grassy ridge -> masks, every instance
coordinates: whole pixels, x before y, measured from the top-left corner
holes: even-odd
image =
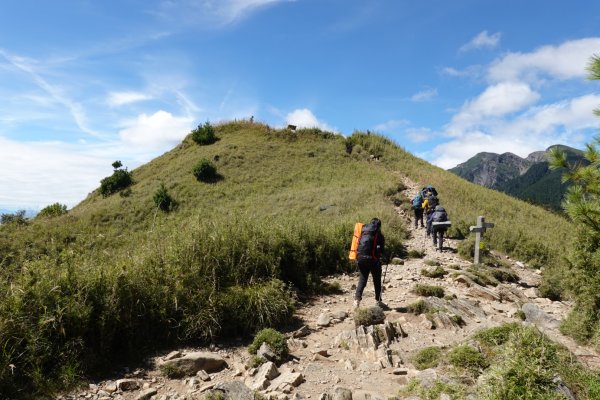
[[[402,174],[422,184],[430,183],[438,188],[443,203],[455,224],[469,226],[481,214],[497,224],[488,237],[490,246],[535,263],[556,266],[570,227],[563,219],[504,195],[476,186],[414,157],[383,137],[357,133],[348,138],[317,130],[275,130],[263,125],[235,122],[216,127],[218,142],[201,147],[188,138],[171,151],[132,172],[134,183],[125,197],[117,194],[104,198],[96,191],[66,215],[50,219],[37,219],[26,226],[2,225],[0,235],[0,392],[17,396],[48,391],[75,381],[82,372],[94,370],[121,357],[130,357],[169,343],[251,333],[263,327],[283,324],[292,316],[294,294],[318,290],[320,275],[348,270],[347,252],[354,223],[380,217],[391,255],[399,255],[405,230],[390,201],[397,196]],[[200,183],[191,175],[193,166],[201,159],[213,160],[222,179],[212,184]],[[179,207],[172,213],[158,211],[151,198],[162,182]],[[544,232],[547,243],[539,245],[540,232]]]

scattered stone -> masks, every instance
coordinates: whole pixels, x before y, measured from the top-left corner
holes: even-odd
[[[219,393],[223,395],[225,400],[254,400],[254,392],[240,381],[233,381],[231,382],[219,383],[212,388],[211,393]]]
[[[140,385],[138,381],[134,379],[118,379],[116,383],[117,388],[121,390],[122,391],[127,391],[136,390],[140,388]]]
[[[527,303],[522,306],[522,310],[525,315],[525,320],[539,327],[549,329],[558,329],[560,322],[550,316],[541,309],[536,305],[531,303]]]
[[[148,400],[153,396],[157,394],[157,389],[155,388],[149,388],[145,389],[141,392],[135,397],[135,400]]]
[[[210,381],[211,379],[210,375],[204,370],[199,370],[196,374],[196,376],[200,378],[201,380],[207,382],[205,381]]]
[[[264,342],[263,342],[257,352],[257,356],[265,359],[269,361],[278,361],[278,357],[269,345],[268,343]]]
[[[104,385],[103,389],[110,394],[116,392],[118,389],[116,382],[109,381]]]
[[[346,388],[340,387],[335,387],[333,391],[328,397],[329,399],[334,400],[353,400],[353,395],[351,390]]]
[[[539,297],[539,295],[537,289],[533,287],[532,287],[523,291],[524,295],[530,298],[534,299]]]
[[[469,294],[474,297],[479,297],[494,301],[501,301],[500,296],[492,290],[477,284],[473,283],[469,288]]]
[[[304,380],[304,376],[300,373],[288,372],[286,371],[273,380],[270,385],[268,389],[270,391],[281,391],[286,393],[286,387],[289,386],[293,388],[299,386]]]
[[[172,351],[164,357],[163,356],[163,361],[168,361],[173,359],[178,358],[182,356],[182,353],[179,351]]]
[[[310,328],[306,325],[303,325],[303,326],[294,332],[293,331],[292,337],[295,338],[299,338],[303,337],[308,336],[311,332]]]
[[[323,314],[320,314],[316,322],[317,326],[325,327],[330,325],[331,317],[330,315],[326,313],[321,313]]]
[[[460,275],[459,275],[454,279],[456,282],[461,283],[469,287],[475,284],[473,280],[467,276],[462,274]]]
[[[336,319],[343,321],[344,320],[348,317],[348,313],[344,311],[340,311],[338,312],[334,312],[332,315],[333,318]]]

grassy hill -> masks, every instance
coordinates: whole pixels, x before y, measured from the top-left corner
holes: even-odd
[[[3,341],[0,356],[0,392],[14,395],[48,392],[76,381],[81,373],[89,373],[120,359],[126,359],[177,342],[250,334],[265,326],[280,326],[290,321],[298,297],[330,290],[318,277],[352,269],[346,258],[354,222],[381,217],[389,255],[402,255],[405,228],[392,203],[401,199],[401,177],[436,187],[458,233],[466,233],[479,214],[497,225],[486,237],[486,245],[545,269],[550,284],[558,281],[572,227],[565,219],[496,191],[485,189],[414,157],[382,136],[357,132],[348,138],[317,130],[287,131],[245,122],[232,122],[215,127],[219,141],[201,147],[188,136],[179,146],[132,172],[134,184],[123,192],[104,197],[97,190],[67,214],[56,218],[37,218],[26,225],[0,225],[0,337]],[[212,183],[199,182],[191,171],[202,158],[214,163],[220,178]],[[152,197],[162,183],[179,206],[167,214],[156,207]],[[558,296],[561,286],[546,285]]]

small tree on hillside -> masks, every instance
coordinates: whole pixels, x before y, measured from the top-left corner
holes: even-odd
[[[176,204],[175,200],[170,196],[163,182],[161,184],[158,190],[154,193],[153,198],[154,202],[159,209],[166,212],[172,211]]]
[[[13,213],[5,213],[0,215],[0,224],[7,224],[26,225],[28,221],[26,217],[25,218],[26,211],[24,210],[20,210]]]
[[[198,181],[209,182],[215,181],[218,177],[217,170],[213,163],[206,159],[203,159],[197,163],[192,172]]]
[[[563,208],[571,219],[576,223],[577,233],[573,251],[570,258],[571,269],[568,275],[568,286],[577,296],[577,304],[563,326],[563,330],[581,341],[586,341],[595,337],[600,339],[600,148],[600,136],[597,136],[592,142],[586,145],[584,156],[589,161],[589,165],[570,165],[565,154],[557,149],[551,150],[551,169],[566,168],[562,181],[573,183],[567,190],[563,203]],[[600,80],[600,57],[594,55],[588,68],[590,79]],[[600,107],[593,112],[600,117]]]
[[[129,171],[127,171],[127,168],[121,169],[122,165],[121,161],[116,160],[112,165],[114,170],[112,175],[101,180],[100,193],[105,197],[111,196],[110,195],[128,187],[133,184],[133,180]]]
[[[192,130],[192,138],[197,144],[202,145],[208,145],[214,143],[217,139],[215,133],[214,127],[207,121],[204,125],[199,125],[196,129]]]
[[[38,213],[37,217],[54,217],[62,215],[67,213],[67,206],[63,204],[61,204],[57,202],[57,203],[52,204],[45,207]]]

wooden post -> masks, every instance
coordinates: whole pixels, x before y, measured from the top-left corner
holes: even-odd
[[[474,261],[475,265],[480,263],[480,252],[481,240],[483,235],[487,228],[494,228],[494,223],[485,223],[485,218],[482,216],[478,216],[477,221],[477,226],[470,226],[469,231],[476,234],[475,242]]]

